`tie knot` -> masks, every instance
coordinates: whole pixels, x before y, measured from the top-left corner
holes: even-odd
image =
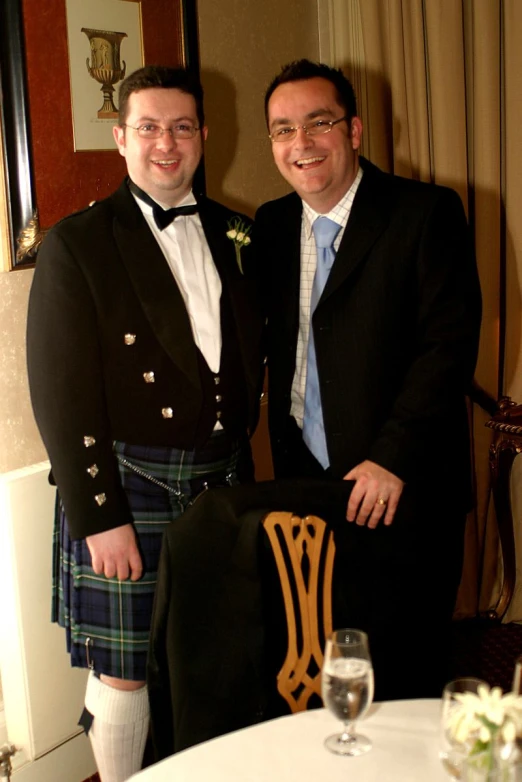
[[[153,209],[153,217],[159,229],[162,230],[172,223],[178,216],[193,215],[198,212],[198,208],[196,204],[190,205],[184,205],[179,207],[175,207],[165,210],[158,204],[154,202]]]
[[[128,183],[129,188],[134,195],[147,204],[152,207],[154,220],[158,228],[162,230],[172,223],[178,216],[193,215],[198,212],[198,208],[197,204],[184,205],[165,210],[144,191],[129,178]]]
[[[324,248],[322,249],[332,248],[335,240],[341,228],[341,226],[328,218],[320,216],[314,222],[312,228],[314,235],[317,248]]]

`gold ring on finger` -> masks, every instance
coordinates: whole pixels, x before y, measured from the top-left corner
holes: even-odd
[[[385,506],[387,505],[387,500],[381,497],[376,500],[376,505]]]

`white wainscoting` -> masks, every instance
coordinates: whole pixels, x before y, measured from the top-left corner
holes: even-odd
[[[50,623],[52,552],[51,548],[55,492],[48,482],[49,463],[45,462],[23,469],[0,475],[0,669],[2,673],[3,695],[8,738],[19,750],[13,761],[13,782],[81,782],[96,772],[89,742],[77,724],[83,705],[86,671],[71,668],[65,646],[64,630]]]

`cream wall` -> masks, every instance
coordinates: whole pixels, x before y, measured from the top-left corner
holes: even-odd
[[[0,474],[42,461],[47,457],[38,434],[30,406],[28,386],[25,367],[25,333],[28,296],[33,273],[29,270],[14,272],[3,271],[9,269],[9,239],[7,217],[7,201],[5,187],[5,173],[3,167],[3,153],[2,140],[0,137]]]
[[[207,191],[210,196],[251,215],[260,203],[288,192],[288,188],[277,172],[273,163],[264,118],[263,102],[265,89],[284,63],[303,57],[319,59],[318,5],[321,0],[222,0],[198,0],[201,72],[205,95],[206,118],[209,130],[206,152]]]
[[[319,51],[317,0],[292,0],[282,3],[278,0],[198,0],[202,78],[206,93],[207,119],[210,131],[206,154],[207,187],[209,195],[249,214],[263,201],[286,192],[286,188],[273,166],[263,118],[263,94],[268,83],[284,62],[304,56],[318,59]],[[36,463],[46,458],[31,412],[25,368],[25,329],[28,295],[33,273],[26,271],[0,273],[0,473]],[[0,187],[0,270],[8,265],[6,235],[5,194]]]
[[[33,273],[30,270],[0,274],[0,473],[6,472],[44,460],[46,455],[35,425],[30,405],[25,366],[25,339],[26,317],[28,294]],[[0,230],[6,230],[3,223]]]

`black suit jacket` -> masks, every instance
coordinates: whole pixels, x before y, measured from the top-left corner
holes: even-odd
[[[312,319],[327,442],[332,472],[339,479],[362,460],[371,459],[430,497],[443,485],[462,507],[470,503],[470,455],[465,396],[473,375],[477,355],[481,309],[479,282],[462,203],[454,190],[387,175],[361,157],[364,172],[330,276]],[[270,429],[276,476],[291,475],[290,393],[294,373],[298,330],[300,271],[301,200],[295,193],[261,206],[256,216],[256,242],[267,277],[269,396]]]
[[[140,445],[163,445],[186,449],[194,448],[194,438],[203,400],[196,349],[184,300],[164,257],[125,182],[111,197],[61,221],[48,233],[39,253],[29,304],[27,344],[29,378],[34,414],[52,464],[53,473],[62,497],[72,538],[79,538],[130,522],[131,518],[112,451],[113,439]],[[250,431],[255,427],[259,398],[261,316],[253,271],[244,248],[245,275],[239,272],[233,243],[226,235],[232,211],[209,199],[198,200],[200,219],[224,289],[228,290],[247,387]],[[107,498],[100,508],[93,497],[102,492]],[[86,471],[93,463],[99,470],[94,479]],[[154,372],[154,382],[145,382],[145,373]],[[161,414],[166,407],[173,409],[170,419]],[[95,442],[85,448],[84,437],[93,438]]]

